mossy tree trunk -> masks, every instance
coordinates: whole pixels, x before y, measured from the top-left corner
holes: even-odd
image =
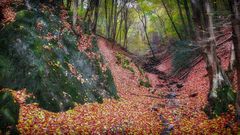
[[[213,29],[213,24],[212,13],[210,5],[209,0],[206,0],[204,4],[205,8],[206,22],[206,29],[207,27],[209,37],[207,46],[205,47],[204,51],[206,55],[206,60],[208,73],[209,77],[210,85],[210,90],[209,98],[212,99],[217,98],[216,90],[225,86],[229,86],[231,85],[229,80],[225,73],[220,64],[220,61],[217,56],[216,50],[216,46],[215,37]]]
[[[205,111],[210,117],[214,117],[228,110],[228,105],[233,103],[235,94],[233,92],[231,86],[231,84],[228,77],[221,66],[220,61],[217,56],[216,48],[216,44],[215,37],[213,29],[213,20],[212,16],[213,14],[211,9],[209,0],[201,1],[203,2],[196,0],[191,0],[192,7],[193,11],[193,18],[195,27],[196,35],[195,40],[196,40],[198,44],[200,44],[203,49],[202,50],[204,54],[204,59],[206,63],[207,67],[206,68],[208,73],[209,81],[209,86],[210,92],[209,90],[208,100],[209,102],[205,109]],[[203,21],[197,21],[197,16]]]

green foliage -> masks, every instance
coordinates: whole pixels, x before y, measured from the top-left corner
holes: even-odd
[[[134,69],[132,68],[129,61],[123,54],[119,53],[117,53],[115,57],[116,57],[117,61],[118,64],[122,64],[120,65],[125,69],[127,69],[133,73],[135,73]]]
[[[150,83],[148,78],[143,78],[145,79],[140,79],[138,80],[140,85],[146,87],[147,88],[152,87]]]
[[[1,90],[3,91],[0,91],[0,134],[2,130],[2,133],[10,132],[12,134],[18,134],[17,128],[16,127],[17,122],[18,124],[19,110],[19,104],[14,101],[14,98],[13,98],[11,93],[8,91],[7,90],[5,91]]]
[[[145,72],[141,67],[137,66],[137,67],[139,71],[142,76],[146,73]]]
[[[211,118],[217,117],[218,116],[222,114],[223,113],[227,112],[229,108],[229,105],[233,105],[235,102],[236,97],[236,93],[234,93],[232,88],[228,86],[224,86],[223,88],[220,88],[216,90],[217,96],[217,98],[213,98],[209,99],[209,103],[204,109],[205,113]]]
[[[95,101],[102,102],[104,97],[112,97],[117,98],[116,88],[113,79],[112,81],[110,71],[105,71],[99,66],[104,64],[102,58],[91,58],[87,56],[85,52],[80,52],[77,48],[77,37],[73,31],[64,29],[61,32],[62,24],[58,12],[54,12],[49,16],[48,12],[43,12],[22,10],[22,11],[17,12],[16,21],[6,26],[0,33],[0,59],[0,86],[14,89],[27,88],[28,92],[32,93],[35,98],[30,98],[27,102],[37,102],[43,108],[55,112],[68,110],[74,106],[74,102],[80,103],[93,102]],[[88,49],[88,52],[99,54],[96,40],[94,37],[93,42],[93,48]],[[40,23],[42,25],[42,29],[37,29],[35,25]],[[48,39],[42,37],[48,37]]]

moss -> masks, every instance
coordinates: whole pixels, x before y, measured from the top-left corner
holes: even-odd
[[[0,91],[0,129],[3,133],[4,135],[6,132],[10,132],[10,134],[18,134],[18,132],[16,126],[18,122],[19,114],[19,104],[14,101],[14,98],[13,98],[11,93],[7,90],[3,90],[5,91]]]
[[[27,17],[31,18],[35,16],[34,15],[32,11],[24,10],[20,10],[22,11],[17,12],[16,16],[16,20],[21,20],[27,18],[25,17],[29,18]]]
[[[234,93],[232,88],[228,86],[225,86],[225,87],[217,89],[216,91],[217,93],[217,98],[209,98],[209,102],[205,107],[204,109],[205,113],[210,117],[208,118],[213,118],[218,116],[222,114],[223,113],[227,112],[229,109],[229,105],[234,104],[235,102],[236,97],[236,93]]]
[[[112,76],[111,70],[109,68],[106,70],[107,82],[107,89],[110,94],[110,95],[114,95],[113,98],[114,96],[117,100],[119,98],[117,94],[117,90],[115,84],[114,85],[114,80]]]
[[[142,76],[145,74],[144,70],[140,67],[139,66],[137,67],[139,71]]]
[[[0,74],[1,72],[0,77],[0,81],[1,81],[5,80],[3,79],[9,77],[11,74],[11,70],[13,70],[11,67],[12,64],[10,60],[6,57],[0,55]]]
[[[131,67],[130,62],[123,54],[119,53],[117,53],[115,57],[116,57],[117,61],[118,64],[122,64],[120,65],[125,69],[127,69],[133,73],[135,73],[134,69]]]
[[[140,85],[145,87],[148,88],[152,87],[150,83],[148,78],[143,79],[145,80],[141,79],[138,80]]]

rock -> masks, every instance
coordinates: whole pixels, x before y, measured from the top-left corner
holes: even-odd
[[[173,85],[177,83],[176,81],[171,81],[170,80],[169,85]]]
[[[173,124],[169,124],[167,128],[169,131],[173,130],[174,126]]]
[[[177,97],[178,95],[175,93],[170,93],[166,95],[165,98],[172,99]]]
[[[193,93],[188,96],[190,97],[195,97],[199,94],[197,92],[195,93]]]
[[[183,84],[181,83],[179,83],[177,84],[176,85],[177,88],[182,88],[183,86]]]
[[[0,86],[8,88],[17,89],[26,88],[28,92],[33,94],[36,98],[31,101],[39,103],[40,107],[53,112],[65,111],[74,107],[74,103],[99,102],[103,102],[103,98],[117,98],[117,90],[110,70],[108,67],[104,68],[106,64],[101,54],[97,45],[97,39],[83,36],[78,41],[78,36],[73,31],[65,29],[61,31],[58,29],[64,27],[63,23],[59,23],[61,19],[57,11],[53,11],[49,20],[49,14],[38,11],[22,10],[16,13],[16,20],[12,23],[6,25],[0,32],[0,37],[5,37],[0,39]],[[45,25],[41,29],[37,29],[35,26],[37,22],[43,22]],[[56,38],[55,34],[60,34],[62,38]],[[89,39],[90,42],[85,43],[83,38]],[[77,44],[81,42],[87,49]],[[93,54],[97,56],[99,57],[92,57]]]

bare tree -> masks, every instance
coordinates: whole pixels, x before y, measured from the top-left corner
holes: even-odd
[[[147,39],[147,43],[152,53],[154,59],[155,57],[156,59],[154,52],[154,51],[150,42],[147,30],[147,19],[145,11],[140,9],[140,8],[139,6],[137,10],[136,8],[138,15],[138,16],[143,26],[144,31],[146,39]]]

